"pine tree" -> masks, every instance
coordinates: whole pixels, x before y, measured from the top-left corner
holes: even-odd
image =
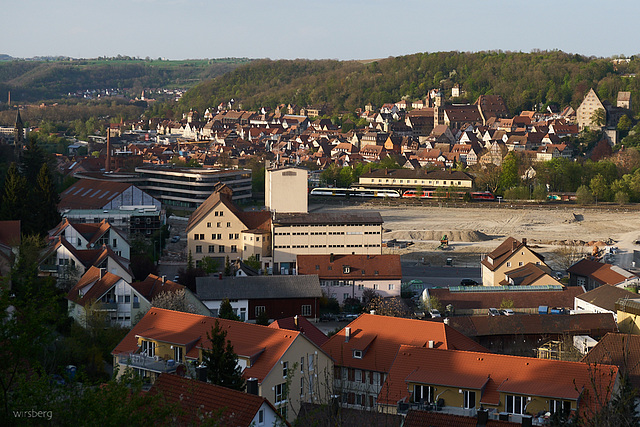
[[[203,351],[203,363],[207,368],[207,378],[211,383],[240,391],[244,391],[245,387],[245,383],[242,377],[242,372],[238,363],[238,358],[230,341],[226,339],[227,332],[221,328],[217,319],[213,328],[212,326],[211,334],[207,333],[207,337],[211,347]]]
[[[27,192],[27,181],[20,175],[16,163],[12,163],[8,169],[4,184],[2,196],[2,203],[0,207],[0,220],[24,220],[27,209],[25,195]]]
[[[230,302],[229,299],[224,299],[221,303],[218,317],[223,319],[234,320],[239,321],[240,319],[234,312]]]
[[[22,152],[20,170],[29,182],[35,182],[41,169],[43,164],[46,163],[46,155],[33,137],[32,139],[31,137],[26,149]]]
[[[36,185],[33,191],[33,207],[32,211],[36,219],[34,226],[38,228],[30,231],[43,235],[49,230],[56,226],[61,220],[60,214],[58,213],[57,206],[60,200],[51,177],[50,169],[47,163],[43,163],[36,180]]]

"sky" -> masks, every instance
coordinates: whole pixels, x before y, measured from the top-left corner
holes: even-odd
[[[534,50],[557,50],[597,57],[628,56],[640,53],[640,34],[633,23],[640,15],[640,0],[619,0],[611,3],[591,0],[539,0],[535,2],[491,0],[384,0],[327,0],[323,1],[257,0],[20,0],[3,5],[4,20],[0,46],[0,53],[21,59],[39,56],[63,56],[82,58],[123,55],[142,58],[191,59],[237,57],[283,59],[376,59],[422,52],[453,51],[473,52],[491,50],[530,52]]]

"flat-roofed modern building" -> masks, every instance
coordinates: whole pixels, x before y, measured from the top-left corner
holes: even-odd
[[[161,201],[163,205],[194,209],[201,205],[214,191],[216,184],[223,183],[233,190],[233,201],[238,202],[250,199],[252,194],[251,170],[240,169],[236,170],[232,169],[183,168],[179,167],[153,165],[137,167],[135,171],[144,179],[137,186]]]
[[[381,249],[383,220],[379,212],[357,211],[348,213],[342,212],[304,213],[295,214],[275,213],[272,220],[273,268],[283,274],[295,274],[297,255],[351,254],[360,255],[381,255]]]

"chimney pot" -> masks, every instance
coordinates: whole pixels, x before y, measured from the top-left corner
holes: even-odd
[[[299,326],[298,319],[299,321],[298,316],[299,315],[295,315],[294,318],[294,323],[296,328],[300,327]]]
[[[161,277],[162,281],[162,285],[163,287],[166,282],[166,275],[164,275]]]
[[[525,247],[527,244],[527,238],[523,238],[522,241],[522,243]]]
[[[350,332],[351,328],[349,327],[345,327],[345,342],[348,342],[350,338]]]

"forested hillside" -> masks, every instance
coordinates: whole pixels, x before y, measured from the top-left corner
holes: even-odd
[[[448,90],[457,82],[465,93],[464,98],[472,103],[480,94],[501,94],[512,113],[552,104],[560,106],[571,105],[576,109],[589,88],[594,87],[601,98],[615,103],[617,92],[621,90],[631,91],[636,98],[640,93],[640,84],[634,75],[640,68],[640,59],[633,59],[628,63],[614,64],[611,59],[592,58],[555,51],[547,52],[523,53],[488,52],[470,53],[450,52],[424,53],[385,59],[368,63],[354,61],[306,60],[259,60],[243,66],[232,72],[201,84],[190,90],[181,100],[181,109],[193,108],[202,110],[233,98],[240,101],[243,109],[253,109],[263,106],[274,107],[280,103],[293,103],[302,106],[327,103],[332,111],[351,111],[370,102],[378,107],[385,102],[396,102],[403,98],[414,99],[424,98],[430,89],[438,87]]]
[[[47,61],[35,61],[13,60],[0,62],[0,100],[7,101],[7,92],[11,90],[11,99],[16,102],[31,102],[44,100],[59,99],[70,93],[86,90],[114,89],[139,91],[150,88],[189,88],[202,81],[214,78],[230,71],[250,60],[230,58],[221,60],[201,60],[171,61],[131,59],[63,60]]]

